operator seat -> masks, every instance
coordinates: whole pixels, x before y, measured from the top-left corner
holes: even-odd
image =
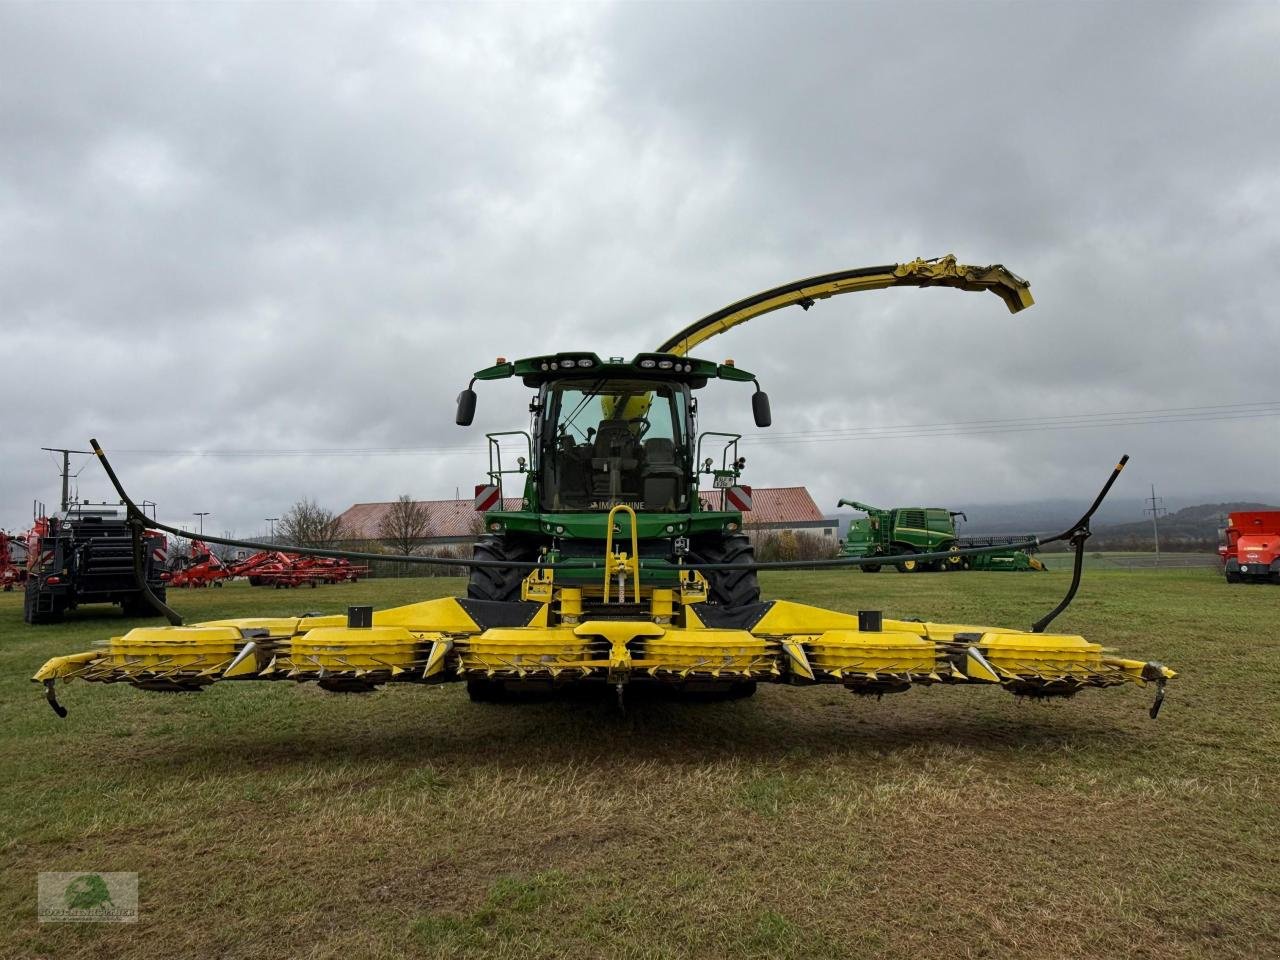
[[[643,472],[645,510],[674,512],[680,497],[682,473],[676,461],[675,445],[673,439],[656,437],[644,441],[645,461]]]
[[[593,497],[614,499],[625,498],[635,498],[639,496],[639,468],[640,447],[627,420],[602,420],[594,439],[591,484]]]

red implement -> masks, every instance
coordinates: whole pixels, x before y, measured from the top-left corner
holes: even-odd
[[[281,588],[299,587],[305,585],[315,587],[322,583],[357,582],[361,576],[367,575],[369,567],[353,565],[349,560],[314,557],[304,557],[279,551],[261,551],[232,566],[230,575],[247,577],[251,585]]]
[[[1227,583],[1258,581],[1280,583],[1280,511],[1245,511],[1230,514],[1227,526],[1223,532],[1225,543],[1219,547],[1219,554]]]
[[[222,581],[234,575],[230,567],[216,556],[202,540],[192,541],[190,557],[180,560],[170,576],[169,586],[199,588],[213,586],[221,586]]]
[[[27,552],[25,536],[15,536],[0,530],[0,588],[5,592],[11,592],[15,587],[24,585],[27,578]]]

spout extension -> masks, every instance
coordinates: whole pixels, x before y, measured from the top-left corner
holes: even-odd
[[[817,301],[844,294],[899,286],[942,287],[975,292],[988,291],[998,295],[1012,314],[1034,305],[1027,281],[1001,265],[976,266],[958,263],[954,254],[941,257],[844,270],[794,281],[732,303],[700,319],[666,340],[658,348],[658,352],[685,356],[706,340],[759,316],[794,305],[808,311]]]

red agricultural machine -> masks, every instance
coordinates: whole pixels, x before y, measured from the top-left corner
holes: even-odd
[[[223,580],[232,576],[231,567],[216,556],[202,540],[194,540],[191,544],[189,557],[180,557],[173,560],[169,583],[169,587],[189,588],[220,587]]]
[[[1238,583],[1246,581],[1280,583],[1280,511],[1244,511],[1229,514],[1227,527],[1222,531],[1224,542],[1219,548],[1219,555],[1227,583]]]
[[[0,530],[0,588],[5,592],[11,592],[15,587],[23,587],[27,578],[27,552],[25,535],[16,536]]]
[[[232,566],[233,576],[246,576],[251,585],[284,588],[307,586],[315,587],[322,583],[357,582],[360,576],[367,575],[369,567],[353,565],[349,560],[317,557],[309,557],[278,551],[261,551]]]
[[[194,587],[221,586],[222,580],[243,576],[254,586],[272,586],[278,589],[305,586],[316,587],[322,583],[357,582],[360,577],[368,573],[369,567],[353,565],[349,560],[302,556],[280,551],[262,551],[230,564],[218,559],[203,541],[195,540],[192,544],[190,560],[171,576],[170,587]]]

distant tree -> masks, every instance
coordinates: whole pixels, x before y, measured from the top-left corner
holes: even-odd
[[[331,547],[348,537],[339,516],[305,497],[289,508],[277,524],[277,539],[284,545],[315,547]]]
[[[402,493],[378,522],[378,538],[394,553],[412,553],[414,548],[428,535],[428,514],[425,503],[418,502],[406,493]]]
[[[414,500],[407,494],[402,494],[390,506],[379,522],[377,528],[378,539],[391,549],[392,553],[412,554],[420,542],[429,535],[429,518],[426,506],[422,503]]]

